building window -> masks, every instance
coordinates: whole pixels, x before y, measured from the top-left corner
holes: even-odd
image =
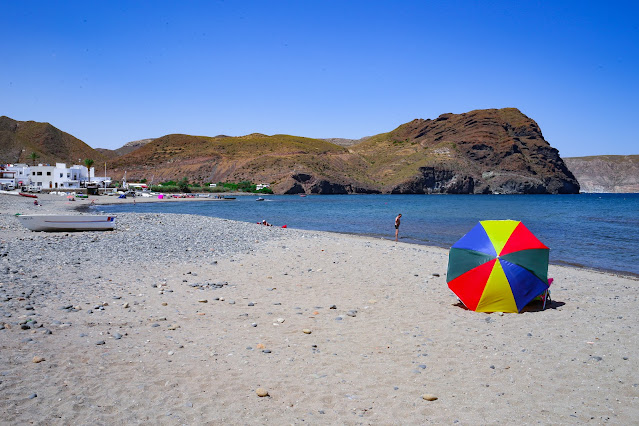
[[[67,178],[70,178],[71,174],[69,173],[67,173]]]
[[[36,173],[35,170],[34,172],[33,170],[32,175],[34,175],[35,177]]]
[[[41,170],[40,172],[39,170],[37,173],[38,176],[41,176],[42,174]]]
[[[51,176],[51,172],[49,172],[51,171],[47,172],[47,176]]]
[[[63,177],[63,173],[60,173],[59,177],[60,176],[61,179]]]

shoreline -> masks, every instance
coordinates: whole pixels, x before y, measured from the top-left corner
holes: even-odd
[[[141,202],[148,203],[159,203],[168,201],[173,202],[188,201],[217,201],[206,197],[180,198],[173,198],[160,200],[152,197],[119,199],[109,200],[114,197],[107,197],[109,202],[102,202],[96,203],[97,206],[102,205],[132,204]],[[639,274],[629,271],[622,271],[603,268],[594,268],[586,265],[568,262],[559,260],[555,261],[551,260],[549,264],[604,273],[627,278],[639,281]],[[392,236],[386,238],[373,234],[362,234],[334,231],[308,230],[315,232],[326,232],[344,235],[361,236],[368,238],[379,238],[377,239],[392,241]],[[415,240],[402,241],[402,237],[400,237],[400,242],[407,244],[445,249],[448,250],[451,248],[441,244],[431,244]],[[90,212],[94,206],[84,204],[75,209],[81,212]],[[254,194],[234,193],[229,193],[229,196],[251,196]],[[216,217],[214,216],[201,216],[204,217]],[[242,222],[245,223],[253,223],[251,222]]]
[[[345,234],[259,226],[249,223],[186,214],[120,213],[115,231],[74,233],[27,232],[12,216],[16,212],[57,212],[73,210],[78,202],[52,201],[39,208],[24,200],[0,200],[0,416],[10,424],[152,424],[437,424],[457,422],[461,424],[532,423],[601,423],[632,424],[639,416],[639,384],[635,379],[639,364],[639,313],[635,307],[639,289],[634,280],[582,269],[551,265],[553,303],[545,310],[533,303],[520,314],[478,313],[464,309],[446,285],[447,249]]]

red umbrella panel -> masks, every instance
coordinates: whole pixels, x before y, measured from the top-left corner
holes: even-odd
[[[549,248],[542,243],[519,221],[507,220],[491,221],[480,221],[475,227],[452,246],[450,251],[447,278],[448,286],[459,298],[468,309],[480,312],[518,312],[532,300],[548,288],[547,274],[548,270]]]

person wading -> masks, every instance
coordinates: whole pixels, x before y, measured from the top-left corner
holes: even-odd
[[[402,215],[400,212],[395,219],[395,240],[397,243],[398,239],[398,233],[400,224],[400,220],[402,216]]]

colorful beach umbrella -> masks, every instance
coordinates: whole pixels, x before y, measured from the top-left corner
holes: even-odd
[[[452,246],[450,250],[447,277],[448,286],[469,310],[481,312],[520,312],[522,308],[548,288],[548,271],[549,249],[534,236],[520,221],[506,220],[490,220],[479,222],[475,227]]]

